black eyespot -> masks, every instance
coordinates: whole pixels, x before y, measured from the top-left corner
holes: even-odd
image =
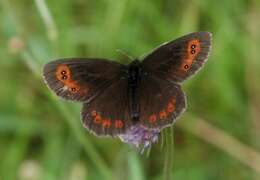
[[[191,46],[191,49],[195,49],[196,47],[195,43],[194,45],[193,43]]]
[[[190,67],[186,64],[184,67],[184,69],[188,69]]]
[[[62,77],[63,80],[66,80],[67,78],[66,74],[65,76],[64,74]]]
[[[64,71],[61,71],[61,74],[64,75],[66,74],[66,71],[62,70]]]
[[[74,87],[70,89],[72,90],[70,91],[75,92],[76,90],[76,88]]]
[[[195,54],[197,52],[195,50],[191,50],[191,54]]]

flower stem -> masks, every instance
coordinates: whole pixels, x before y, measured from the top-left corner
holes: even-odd
[[[169,127],[171,128],[167,128],[166,131],[165,142],[166,140],[165,155],[164,163],[163,178],[164,180],[168,180],[172,179],[172,175],[173,159],[174,143],[174,139],[173,132],[174,134],[173,127]]]

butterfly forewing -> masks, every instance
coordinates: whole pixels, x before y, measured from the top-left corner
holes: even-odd
[[[123,78],[116,82],[112,84],[104,91],[94,100],[89,103],[84,103],[81,114],[82,116],[83,125],[92,132],[97,135],[102,136],[108,135],[113,136],[124,133],[126,129],[128,129],[132,124],[129,112],[129,102],[127,90],[128,87],[126,79]]]
[[[165,44],[159,47],[146,57],[144,58],[143,65],[151,71],[157,76],[163,79],[167,79],[174,82],[181,82],[199,70],[207,59],[211,48],[211,34],[208,32],[198,32],[192,33],[187,35]]]
[[[120,74],[123,67],[123,65],[115,62],[102,59],[97,59],[75,58],[69,58],[67,59],[62,59],[51,62],[45,65],[43,70],[43,74],[45,81],[51,90],[52,90],[59,96],[68,100],[82,101],[83,102],[92,100],[96,96],[101,92],[106,89],[107,86],[116,81],[120,78]]]
[[[186,104],[185,94],[183,92],[180,85],[164,80],[162,80],[149,74],[143,77],[140,83],[140,118],[141,124],[149,128],[163,128],[168,126],[172,124],[179,115],[185,110]]]

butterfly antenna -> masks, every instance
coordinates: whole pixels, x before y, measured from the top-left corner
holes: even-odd
[[[125,51],[124,51],[120,49],[115,50],[124,56],[131,60],[132,60],[136,59],[134,58]]]

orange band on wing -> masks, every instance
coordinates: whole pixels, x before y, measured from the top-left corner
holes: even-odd
[[[67,65],[62,64],[58,66],[57,65],[56,73],[56,77],[59,81],[63,82],[66,87],[68,87],[68,90],[72,93],[76,93],[80,91],[81,89],[81,87],[73,80],[71,75],[71,71]],[[88,90],[85,86],[84,88],[84,92],[86,92]]]
[[[123,124],[124,125],[122,121],[123,120],[116,120],[115,123],[115,128],[119,128],[119,129],[123,128]]]
[[[149,118],[149,122],[151,123],[155,123],[157,120],[157,116],[154,114],[152,114]]]
[[[187,53],[183,60],[183,63],[181,65],[182,70],[187,71],[191,68],[192,64],[195,59],[195,58],[201,50],[201,46],[200,41],[201,40],[195,39],[188,42],[187,50]]]
[[[172,97],[169,101],[167,105],[157,114],[159,115],[154,114],[150,115],[148,119],[149,122],[151,123],[155,123],[157,120],[157,116],[158,118],[158,119],[163,120],[165,120],[170,114],[174,113],[174,112],[176,109],[176,97]]]
[[[110,127],[112,124],[111,120],[109,119],[104,119],[102,123],[102,126],[105,128],[110,128]]]
[[[100,113],[95,110],[92,110],[91,113],[90,113],[95,124],[100,124],[102,127],[107,128],[115,127],[117,129],[122,129],[124,126],[124,122],[122,120],[118,119],[114,121],[114,120],[103,118],[100,114]]]

